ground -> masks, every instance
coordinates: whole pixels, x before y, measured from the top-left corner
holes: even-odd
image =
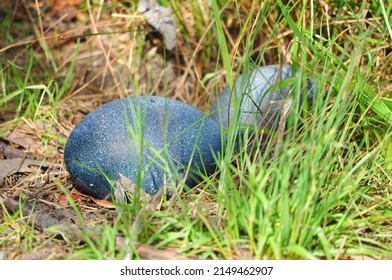
[[[268,181],[274,186],[273,175],[261,165],[248,165],[261,159],[257,153],[251,157],[241,154],[229,160],[235,168],[214,176],[190,192],[170,201],[151,217],[151,224],[145,225],[139,237],[127,236],[141,205],[130,207],[127,214],[111,203],[83,194],[70,179],[63,160],[64,145],[72,130],[87,113],[110,100],[140,94],[164,96],[182,101],[207,113],[218,92],[231,83],[229,71],[235,76],[252,64],[263,65],[299,62],[303,56],[311,60],[303,67],[309,72],[324,75],[329,94],[338,101],[326,103],[327,113],[323,117],[326,123],[345,92],[353,92],[357,89],[343,78],[358,80],[352,68],[359,65],[383,102],[391,98],[391,36],[380,22],[385,18],[371,5],[363,6],[355,1],[350,5],[340,5],[332,1],[320,1],[315,11],[320,20],[310,24],[308,10],[289,3],[289,15],[272,3],[233,1],[221,7],[222,32],[219,36],[219,25],[215,24],[213,9],[206,1],[186,3],[170,1],[177,24],[176,47],[167,51],[163,38],[138,11],[135,1],[90,1],[73,0],[61,1],[39,0],[0,4],[0,77],[2,93],[0,100],[0,190],[1,199],[0,259],[85,259],[130,257],[151,259],[208,258],[242,259],[251,258],[292,258],[385,259],[392,256],[392,213],[390,164],[381,165],[378,160],[392,155],[390,143],[388,149],[388,119],[367,120],[366,115],[379,116],[379,107],[361,104],[343,114],[352,121],[348,124],[341,122],[339,127],[346,129],[344,154],[333,154],[342,147],[331,145],[331,154],[323,154],[318,162],[331,158],[341,168],[329,164],[331,174],[344,177],[350,165],[353,173],[342,182],[331,179],[308,179],[312,186],[328,185],[321,193],[310,191],[308,196],[329,203],[327,193],[344,184],[364,186],[361,191],[341,190],[348,202],[342,205],[330,203],[318,222],[307,226],[317,228],[312,238],[306,236],[295,226],[285,235],[283,208],[280,204],[281,197],[269,200],[258,193],[243,189],[243,184],[249,186]],[[337,26],[334,46],[342,56],[314,52],[304,44],[310,39],[293,28],[287,18],[292,18],[303,25],[304,30],[320,29],[319,36],[328,34],[322,27]],[[260,208],[237,200],[238,205],[209,189],[213,186],[224,193],[225,174],[229,174],[239,196],[247,195],[266,203]],[[353,40],[361,41],[362,36],[368,41],[368,55],[357,55]],[[237,217],[238,224],[230,223],[229,217],[241,216],[237,207],[248,208],[252,219],[244,221]],[[283,174],[292,195],[302,178]],[[342,59],[341,82],[336,84],[334,73],[338,59]],[[255,224],[253,218],[260,216],[272,218],[269,226]],[[275,241],[264,241],[261,232],[279,232]],[[300,219],[308,214],[295,212],[298,205],[294,200],[291,214]],[[361,163],[363,158],[380,166],[377,171]],[[325,132],[325,143],[333,133],[337,128],[331,125],[331,130]],[[267,207],[274,205],[283,209],[278,215]],[[228,60],[220,59],[226,44]],[[327,42],[320,41],[320,50],[324,47],[329,51]],[[370,32],[367,28],[383,29],[382,33]],[[365,175],[361,177],[355,172],[362,167]],[[351,164],[349,153],[359,157]],[[279,169],[280,164],[271,162],[272,169]],[[363,13],[362,21],[355,17],[356,13]],[[374,249],[363,248],[361,244],[369,244]],[[162,218],[169,212],[179,215]],[[317,157],[318,149],[308,150]],[[294,245],[304,241],[303,249]],[[311,123],[312,115],[302,123]],[[353,101],[353,96],[339,102]],[[348,197],[352,197],[356,204],[350,204]],[[306,143],[297,149],[308,149]],[[290,48],[300,41],[296,49]],[[328,235],[320,234],[322,228]]]

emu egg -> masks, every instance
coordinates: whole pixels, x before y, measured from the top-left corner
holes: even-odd
[[[239,102],[237,107],[240,108],[240,125],[248,127],[260,125],[265,128],[272,129],[278,125],[279,118],[282,111],[282,102],[287,98],[288,86],[272,87],[280,82],[292,77],[292,67],[289,65],[269,65],[254,70],[248,73],[240,75],[235,82],[234,90],[235,94],[230,98],[231,92],[229,87],[225,88],[211,108],[211,113],[210,117],[218,123],[223,130],[227,129],[229,125],[229,121],[233,121],[235,114],[235,106],[233,101]],[[308,101],[311,102],[315,93],[317,92],[317,86],[312,79],[308,79],[306,86],[307,91]],[[302,102],[302,96],[300,96],[300,102]],[[298,79],[299,73],[296,76]],[[231,104],[229,109],[230,99]]]
[[[112,191],[113,182],[119,178],[119,174],[124,175],[147,193],[152,193],[161,187],[167,182],[176,182],[186,176],[185,183],[190,187],[194,186],[200,179],[201,174],[209,174],[215,170],[215,155],[221,151],[221,139],[219,127],[213,120],[207,117],[200,111],[182,102],[162,97],[152,96],[140,97],[130,97],[113,101],[103,105],[90,113],[78,124],[72,132],[65,146],[64,155],[66,167],[75,183],[88,194],[100,198],[106,198]]]

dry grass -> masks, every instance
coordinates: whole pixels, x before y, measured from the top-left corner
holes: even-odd
[[[100,105],[114,99],[136,95],[158,95],[177,99],[206,111],[217,93],[226,86],[225,76],[214,37],[214,22],[206,0],[195,6],[192,0],[174,8],[178,25],[177,33],[178,47],[170,53],[164,49],[162,39],[137,12],[137,7],[125,1],[110,1],[99,7],[98,1],[86,1],[79,5],[72,5],[73,1],[65,1],[63,7],[49,6],[52,1],[46,0],[16,1],[15,7],[7,3],[0,4],[0,11],[13,11],[9,37],[0,40],[0,60],[2,73],[9,71],[10,64],[6,60],[22,66],[34,61],[27,83],[46,84],[55,79],[61,87],[67,75],[71,75],[64,94],[55,105],[45,101],[40,107],[36,114],[26,113],[25,103],[15,115],[16,100],[9,100],[4,108],[0,108],[0,135],[8,146],[23,151],[29,156],[44,161],[47,167],[8,176],[0,189],[0,194],[23,201],[34,207],[34,212],[45,213],[67,223],[76,224],[80,222],[77,213],[65,196],[64,189],[68,192],[75,202],[87,226],[105,224],[114,225],[117,215],[116,211],[78,192],[68,178],[62,156],[65,141],[76,124],[89,112]],[[252,7],[249,1],[229,2],[224,9],[222,23],[229,47],[233,73],[237,74],[249,66],[243,63],[250,58],[256,64],[292,63],[294,58],[291,49],[295,32],[286,25],[276,25],[282,15],[272,3],[256,4]],[[0,246],[0,252],[6,253],[8,259],[63,259],[73,255],[81,243],[58,236],[58,232],[42,231],[28,225],[20,213],[12,214],[2,207],[0,238],[5,240]],[[331,47],[336,56],[354,49],[358,29],[365,30],[371,26],[377,31],[382,25],[383,17],[372,15],[370,10],[361,9],[360,1],[349,8],[345,8],[339,19],[333,18],[339,7],[333,3],[319,1],[319,6],[314,16],[321,20],[313,22],[315,33],[328,39],[328,29],[339,34]],[[368,38],[368,53],[372,54],[372,67],[366,53],[353,57],[378,85],[380,94],[391,99],[392,59],[391,37],[373,31]],[[216,223],[216,204],[213,197],[203,190],[202,186],[193,193],[183,196],[190,209],[196,204],[202,205],[203,212],[195,211],[193,217],[205,215],[205,224]],[[311,64],[304,66],[310,69],[318,69],[324,74],[333,74],[333,70],[323,69],[320,60],[305,46],[294,60],[306,53]],[[251,258],[248,248],[244,245],[227,252],[226,258]],[[301,15],[299,8],[290,11],[294,20],[301,21],[304,28],[309,28],[310,14]],[[157,249],[146,246],[137,251],[143,257],[153,256],[164,257]],[[251,10],[270,9],[263,17],[256,13],[249,17]],[[11,92],[18,87],[9,80],[6,91]],[[358,13],[363,14],[363,21],[354,21],[352,15]],[[181,209],[181,202],[175,201],[171,209]],[[258,31],[256,21],[264,21],[263,28]],[[188,249],[193,252],[203,252],[204,247]],[[26,72],[20,71],[20,79],[26,78]],[[387,192],[391,192],[391,187],[381,186]],[[351,61],[347,60],[342,63],[348,67]],[[106,257],[110,258],[115,255],[112,251]],[[252,46],[243,44],[251,40]],[[189,250],[182,248],[185,256]],[[385,223],[391,223],[389,216]]]

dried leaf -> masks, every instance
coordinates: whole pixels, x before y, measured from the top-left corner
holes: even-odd
[[[114,204],[106,200],[99,199],[92,197],[91,198],[96,204],[101,206],[105,208],[111,209],[115,209],[117,207]]]
[[[120,173],[119,172],[119,176],[120,178],[116,181],[116,185],[121,188],[125,191],[128,192],[132,195],[134,195],[136,190],[137,186],[134,182],[125,176]]]
[[[138,5],[138,9],[139,13],[143,13],[150,9],[155,8],[153,7],[159,6],[157,0],[139,0]]]
[[[65,195],[60,195],[58,201],[59,205],[64,208],[68,206],[68,201]]]
[[[15,148],[0,140],[0,159],[11,159],[25,157],[30,159],[34,159],[34,156],[27,154],[23,151]]]
[[[125,196],[125,192],[129,193],[132,197],[134,195],[137,187],[138,186],[134,183],[128,178],[120,173],[119,172],[119,177],[120,177],[116,182],[116,187],[114,191],[114,197],[116,202],[121,203],[125,203],[126,201]]]
[[[30,253],[23,253],[20,257],[19,259],[24,260],[45,260],[51,253],[51,252],[48,248],[44,248]]]
[[[47,156],[54,156],[58,153],[55,141],[51,140],[49,142],[50,145],[46,145],[40,140],[46,132],[54,135],[58,135],[58,131],[54,128],[50,128],[49,125],[44,125],[38,121],[34,123],[30,123],[26,121],[26,123],[22,125],[17,127],[10,131],[8,131],[1,136],[1,138],[11,143],[17,144],[22,147],[28,152],[35,154],[44,154]]]
[[[76,224],[80,227],[80,223],[76,215],[72,210],[68,209],[56,209],[54,213],[54,217],[58,220],[63,224],[69,224],[71,223]]]
[[[84,193],[83,193],[76,189],[73,189],[71,193],[72,198],[75,200],[73,196],[81,198],[84,197],[90,197]]]
[[[167,50],[172,50],[176,45],[176,24],[175,20],[171,15],[172,11],[171,8],[164,7],[159,5],[156,0],[143,0],[139,1],[138,8],[139,12],[143,14],[146,18],[149,24],[157,30],[163,35],[165,42]]]
[[[6,159],[0,160],[0,183],[1,185],[5,177],[13,174],[18,172],[23,173],[28,173],[35,172],[36,170],[30,167],[34,166],[39,167],[44,167],[46,168],[50,166],[50,163],[46,161],[35,160],[22,158],[19,158],[15,159]]]
[[[18,144],[20,146],[28,150],[36,152],[40,150],[41,146],[32,136],[15,129],[16,130],[9,131],[2,135],[2,138],[12,143]]]
[[[74,202],[79,201],[83,199],[83,197],[86,197],[86,195],[81,193],[82,192],[77,191],[79,190],[74,189],[70,194],[72,199],[73,199]]]
[[[153,260],[159,259],[162,260],[191,260],[192,258],[183,257],[173,248],[168,248],[164,250],[160,249],[157,249],[151,246],[140,244],[137,246],[137,250],[139,255],[142,259]]]

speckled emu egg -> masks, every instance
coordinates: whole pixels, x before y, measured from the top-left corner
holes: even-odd
[[[240,110],[240,124],[244,127],[259,126],[271,129],[277,126],[282,107],[282,102],[287,98],[288,86],[281,86],[274,89],[273,86],[280,82],[292,77],[292,67],[289,65],[270,65],[258,68],[248,73],[243,74],[238,77],[235,82],[234,89],[235,94],[230,98],[231,92],[229,87],[224,89],[211,108],[211,116],[220,126],[224,130],[228,128],[230,119],[232,122],[235,115],[234,99],[238,102]],[[308,101],[311,102],[315,93],[317,92],[317,87],[313,79],[308,79],[306,86]],[[296,77],[299,78],[299,73],[296,73]],[[230,99],[232,102],[229,109]]]
[[[120,174],[125,176],[148,193],[152,193],[167,182],[175,182],[187,173],[186,184],[191,187],[195,185],[200,178],[200,173],[208,174],[214,171],[215,167],[214,155],[220,152],[221,146],[220,132],[216,123],[198,110],[182,102],[162,97],[151,96],[132,97],[116,100],[103,105],[90,113],[78,124],[72,132],[65,146],[64,156],[66,167],[75,183],[88,194],[100,198],[106,197],[111,192],[114,181],[118,179]]]

